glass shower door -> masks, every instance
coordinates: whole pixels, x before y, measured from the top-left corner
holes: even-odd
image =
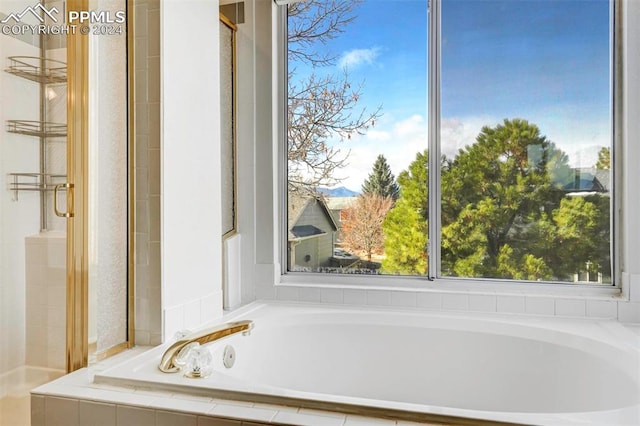
[[[69,62],[74,67],[70,74],[69,137],[69,182],[72,186],[73,198],[68,207],[73,210],[73,217],[68,218],[69,258],[68,262],[70,307],[68,317],[72,325],[68,330],[68,369],[73,370],[128,347],[132,339],[129,310],[130,234],[129,214],[131,207],[130,199],[132,184],[129,174],[129,119],[128,38],[126,22],[105,23],[88,21],[76,23],[89,29],[87,34],[70,35]],[[126,1],[78,1],[68,2],[69,10],[83,11],[88,10],[101,12],[105,16],[125,16],[127,11]]]

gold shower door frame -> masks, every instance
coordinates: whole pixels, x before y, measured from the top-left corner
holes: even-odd
[[[68,72],[67,99],[67,180],[70,185],[67,190],[67,210],[70,214],[67,220],[67,251],[66,268],[67,298],[66,363],[67,373],[87,366],[89,354],[88,330],[89,318],[88,306],[89,264],[89,250],[88,179],[90,171],[88,167],[89,109],[89,61],[88,36],[77,33],[67,35],[67,68]],[[133,346],[134,338],[134,295],[133,291],[134,273],[134,228],[135,220],[133,206],[134,187],[133,100],[133,0],[127,0],[127,9],[128,100],[128,154],[129,158],[128,171],[128,227],[127,340],[99,355],[103,358],[114,354]],[[67,0],[67,10],[89,10],[88,0]]]

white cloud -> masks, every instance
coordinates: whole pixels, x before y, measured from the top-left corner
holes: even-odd
[[[414,161],[417,153],[428,148],[428,127],[426,117],[418,114],[398,120],[386,122],[384,117],[378,122],[375,129],[370,129],[364,136],[357,136],[345,143],[341,143],[340,148],[350,151],[347,167],[336,172],[339,177],[344,179],[339,185],[359,192],[363,183],[370,173],[378,155],[383,153],[393,173],[396,177]],[[568,153],[571,166],[589,167],[597,162],[597,153],[601,146],[608,146],[608,136],[597,129],[587,127],[578,131],[559,125],[565,123],[557,123],[541,120],[540,127],[541,133],[556,143],[558,147]],[[503,118],[487,116],[469,116],[443,119],[441,123],[441,152],[452,160],[460,149],[474,144],[479,133],[483,126],[493,127],[503,122]]]
[[[500,123],[502,120],[487,116],[472,116],[468,117],[459,117],[442,119],[441,124],[441,153],[451,159],[455,157],[459,150],[463,148],[474,144],[479,133],[483,126],[494,126]]]
[[[415,158],[417,153],[427,149],[427,125],[425,117],[416,114],[401,120],[384,124],[378,124],[381,128],[370,130],[364,135],[353,139],[347,144],[350,154],[348,160],[349,166],[337,172],[340,177],[344,179],[341,185],[353,190],[360,191],[365,180],[371,172],[374,163],[379,153],[384,155],[393,173],[397,177],[400,172],[406,169]]]
[[[353,69],[361,65],[366,64],[370,65],[374,63],[375,60],[379,55],[380,48],[376,47],[375,48],[365,49],[354,49],[344,53],[340,59],[338,63],[340,68],[344,68]]]
[[[369,130],[366,135],[366,137],[373,141],[389,141],[391,138],[391,133],[387,131],[371,130]]]

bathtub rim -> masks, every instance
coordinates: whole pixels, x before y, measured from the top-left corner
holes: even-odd
[[[131,378],[125,374],[113,374],[125,364],[135,365],[137,360],[151,356],[159,358],[162,352],[172,342],[166,342],[96,375],[93,383],[117,386],[127,386],[149,390],[176,391],[190,395],[285,406],[290,406],[383,418],[409,421],[464,424],[528,424],[532,422],[543,424],[557,424],[559,418],[567,416],[575,417],[579,423],[592,414],[604,417],[608,414],[626,416],[640,411],[640,404],[596,411],[547,413],[525,412],[497,412],[399,402],[289,390],[298,396],[282,395],[276,391],[283,389],[265,385],[259,385],[248,391],[241,386],[230,386],[225,382],[225,388],[198,387],[187,384],[171,383],[172,375],[161,376],[161,382]],[[613,346],[618,350],[630,351],[634,354],[640,354],[640,338],[617,321],[582,318],[560,318],[514,314],[443,311],[429,311],[392,307],[369,307],[281,301],[256,301],[226,314],[218,320],[207,325],[236,320],[240,318],[251,318],[251,314],[264,308],[302,307],[312,310],[299,315],[312,315],[328,310],[337,310],[341,312],[387,313],[405,315],[417,315],[430,318],[467,320],[481,318],[489,323],[504,323],[510,326],[539,328],[544,331],[565,332],[569,331],[582,338]],[[637,344],[625,344],[622,337],[634,337],[638,340]],[[594,324],[602,325],[600,336],[592,336]]]

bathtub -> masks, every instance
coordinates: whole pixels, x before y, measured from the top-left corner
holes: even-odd
[[[175,392],[337,411],[416,421],[449,421],[453,418],[529,424],[640,424],[640,337],[616,321],[580,320],[482,314],[462,314],[322,305],[255,302],[225,317],[222,322],[249,319],[254,320],[254,327],[249,336],[237,334],[208,345],[214,359],[214,372],[207,378],[194,379],[185,377],[182,373],[168,374],[160,372],[157,367],[162,354],[170,342],[96,375],[95,383],[145,387]],[[223,358],[227,345],[235,350],[235,362],[231,368],[224,367]]]

